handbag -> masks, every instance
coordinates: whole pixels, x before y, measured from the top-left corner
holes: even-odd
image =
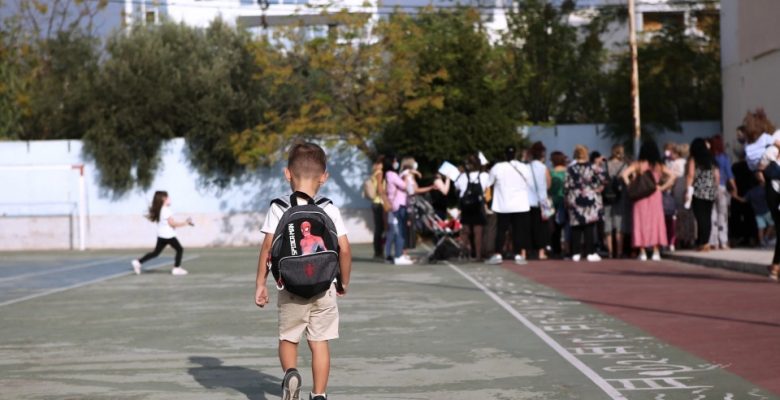
[[[637,201],[650,196],[656,191],[657,185],[652,171],[648,170],[635,178],[629,185],[627,190],[629,198],[633,201]]]

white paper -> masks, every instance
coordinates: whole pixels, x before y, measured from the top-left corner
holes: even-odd
[[[489,162],[488,160],[482,152],[480,151],[478,154],[479,159],[482,166],[485,166],[489,164]]]
[[[456,166],[447,161],[444,161],[438,170],[438,172],[454,181],[457,179],[460,174],[460,172]]]

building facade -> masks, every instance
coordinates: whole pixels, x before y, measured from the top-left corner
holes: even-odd
[[[753,110],[758,107],[763,107],[774,124],[780,124],[780,26],[777,22],[780,17],[780,1],[773,0],[724,1],[721,8],[721,53],[723,89],[723,123],[725,136],[733,142],[736,137],[735,130],[742,122],[744,116],[748,110]]]

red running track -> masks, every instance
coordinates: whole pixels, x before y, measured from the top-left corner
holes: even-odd
[[[532,261],[527,266],[505,265],[509,269],[633,325],[664,341],[710,362],[726,365],[727,370],[776,394],[780,394],[780,285],[760,276],[689,265],[671,261],[655,262],[642,262],[635,260],[607,260],[597,263],[562,261]]]

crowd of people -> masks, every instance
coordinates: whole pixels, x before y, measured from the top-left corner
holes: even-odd
[[[375,230],[374,255],[391,263],[407,265],[413,263],[406,251],[416,243],[413,203],[423,195],[430,199],[438,217],[458,219],[462,227],[459,238],[469,258],[496,265],[506,258],[523,265],[530,259],[564,258],[597,262],[604,258],[636,257],[640,260],[660,261],[663,251],[673,252],[680,248],[695,249],[702,252],[727,249],[730,245],[776,247],[775,261],[769,272],[775,279],[780,271],[780,254],[773,227],[780,216],[780,167],[777,163],[780,137],[761,109],[749,113],[736,133],[743,148],[734,152],[738,160],[732,164],[721,135],[695,139],[689,143],[665,143],[663,153],[654,141],[643,142],[635,158],[630,160],[621,144],[614,145],[608,158],[577,144],[569,157],[561,150],[548,153],[542,141],[523,149],[507,146],[503,160],[490,164],[473,153],[465,155],[456,178],[437,174],[431,186],[419,186],[422,178],[412,157],[399,160],[393,155],[381,155],[374,164],[373,173],[365,185],[365,193],[373,202]]]

